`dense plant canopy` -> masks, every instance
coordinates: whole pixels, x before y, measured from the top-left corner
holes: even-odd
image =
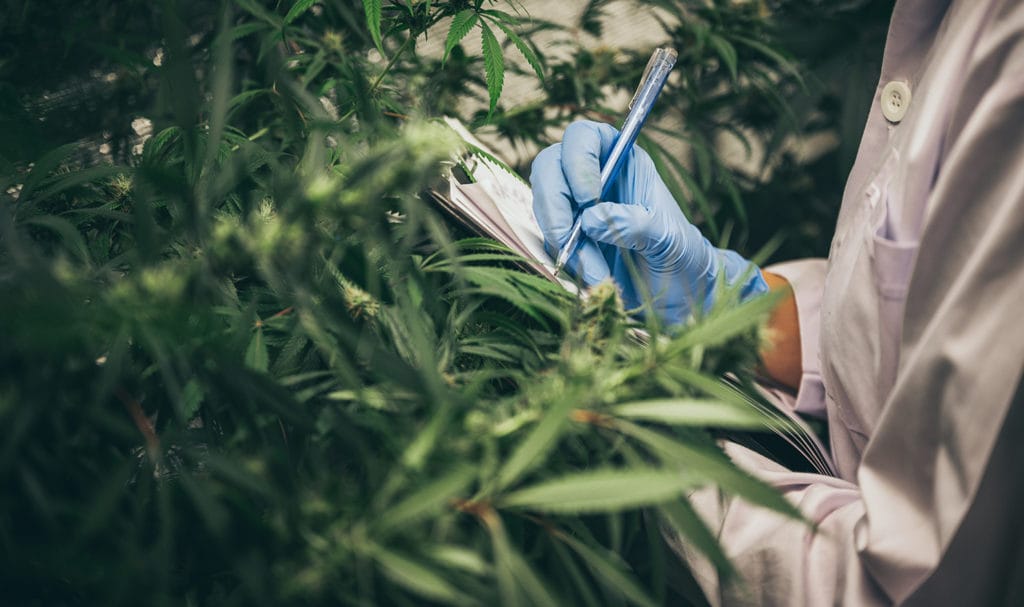
[[[659,539],[662,532],[683,534],[726,574],[729,563],[683,496],[708,484],[792,516],[794,511],[772,491],[736,468],[719,451],[708,428],[758,428],[762,421],[750,406],[759,327],[773,300],[721,306],[699,321],[671,331],[648,322],[649,344],[640,343],[612,285],[601,286],[585,302],[522,270],[501,246],[459,231],[420,194],[436,182],[462,144],[432,117],[456,114],[501,142],[544,144],[574,117],[615,119],[608,99],[635,86],[648,52],[572,44],[554,60],[533,37],[563,27],[526,12],[518,2],[377,0],[36,2],[11,0],[0,19],[0,441],[0,589],[11,604],[67,605],[90,604],[653,604],[700,595]],[[815,191],[816,215],[785,242],[796,251],[820,252],[833,209],[816,197],[824,187],[786,148],[793,133],[834,129],[842,116],[827,78],[805,78],[778,40],[781,25],[861,16],[869,26],[885,21],[881,2],[770,7],[763,3],[658,0],[634,10],[661,9],[665,38],[683,51],[661,118],[676,118],[688,150],[685,159],[650,138],[646,142],[690,215],[715,239],[760,246],[781,226],[757,224],[757,191],[789,196]],[[766,149],[764,166],[754,175],[723,160],[717,145],[728,134]],[[537,78],[545,96],[529,106],[504,107],[501,86],[510,73]],[[579,29],[599,35],[605,2],[591,1],[582,13]],[[418,51],[430,35],[444,38],[440,53]],[[826,154],[840,172],[842,148]]]

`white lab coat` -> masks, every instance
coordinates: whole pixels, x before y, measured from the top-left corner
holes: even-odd
[[[892,16],[880,79],[855,164],[850,174],[828,260],[804,260],[768,269],[788,278],[795,289],[801,334],[803,374],[799,391],[786,405],[808,414],[827,416],[836,477],[793,473],[741,447],[726,447],[735,460],[783,491],[819,527],[817,532],[706,488],[692,496],[744,579],[744,583],[721,586],[712,568],[678,537],[667,538],[675,551],[689,562],[713,605],[1024,605],[1024,325],[1024,3],[1010,0],[898,0]]]

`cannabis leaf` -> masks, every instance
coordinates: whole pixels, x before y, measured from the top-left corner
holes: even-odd
[[[287,13],[284,19],[284,24],[289,24],[308,10],[317,0],[297,0]]]
[[[490,101],[489,114],[493,114],[502,91],[504,78],[504,62],[503,51],[492,30],[486,23],[481,23],[482,35],[482,49],[485,66],[485,75]]]
[[[454,15],[446,40],[442,63],[446,62],[452,49],[464,38],[479,20],[479,15],[471,9],[466,9]]]
[[[382,0],[363,0],[363,5],[367,23],[370,33],[375,45],[380,53],[384,54],[381,32],[382,10]]]
[[[498,26],[506,35],[527,61],[533,69],[538,78],[542,81],[544,80],[544,73],[539,58],[533,48],[528,45],[518,34],[507,25],[500,21],[494,21],[494,24]]]
[[[548,481],[507,494],[501,501],[501,505],[507,507],[520,507],[548,512],[569,513],[592,512],[614,512],[632,508],[647,506],[673,499],[681,499],[684,491],[695,486],[695,477],[673,470],[647,469],[606,469],[574,474]]]

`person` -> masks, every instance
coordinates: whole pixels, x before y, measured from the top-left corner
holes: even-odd
[[[597,202],[598,167],[616,132],[611,126],[587,122],[571,124],[561,142],[539,153],[533,164],[534,209],[549,247],[558,249],[578,213],[587,239],[567,266],[588,286],[612,276],[629,306],[650,295],[654,314],[667,323],[683,322],[699,306],[709,306],[720,278],[752,298],[768,290],[790,290],[769,321],[777,342],[762,354],[767,375],[794,390],[783,403],[802,414],[827,418],[835,476],[793,472],[735,443],[724,446],[733,459],[782,491],[814,525],[813,529],[705,488],[690,496],[741,575],[743,583],[721,584],[712,569],[680,537],[667,537],[676,553],[686,560],[712,604],[818,605],[1024,605],[1024,390],[1021,382],[1024,354],[1024,126],[1024,3],[1011,0],[897,0],[891,19],[879,81],[854,166],[848,178],[828,260],[799,260],[760,270],[734,252],[716,249],[685,219],[645,152],[635,149],[606,202]]]

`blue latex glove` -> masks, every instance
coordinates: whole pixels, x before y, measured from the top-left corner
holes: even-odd
[[[741,300],[769,290],[758,268],[734,251],[715,248],[687,219],[659,175],[649,155],[637,146],[629,153],[608,194],[609,201],[597,202],[600,192],[600,165],[609,153],[619,131],[610,125],[582,120],[568,126],[562,142],[543,150],[533,161],[531,179],[534,197],[533,208],[549,251],[555,254],[568,238],[575,216],[581,212],[583,236],[575,254],[568,260],[567,269],[589,287],[611,276],[621,289],[626,308],[638,308],[649,300],[656,315],[668,325],[684,322],[694,309],[709,310],[713,303],[717,282],[721,277],[728,286],[739,286]]]

